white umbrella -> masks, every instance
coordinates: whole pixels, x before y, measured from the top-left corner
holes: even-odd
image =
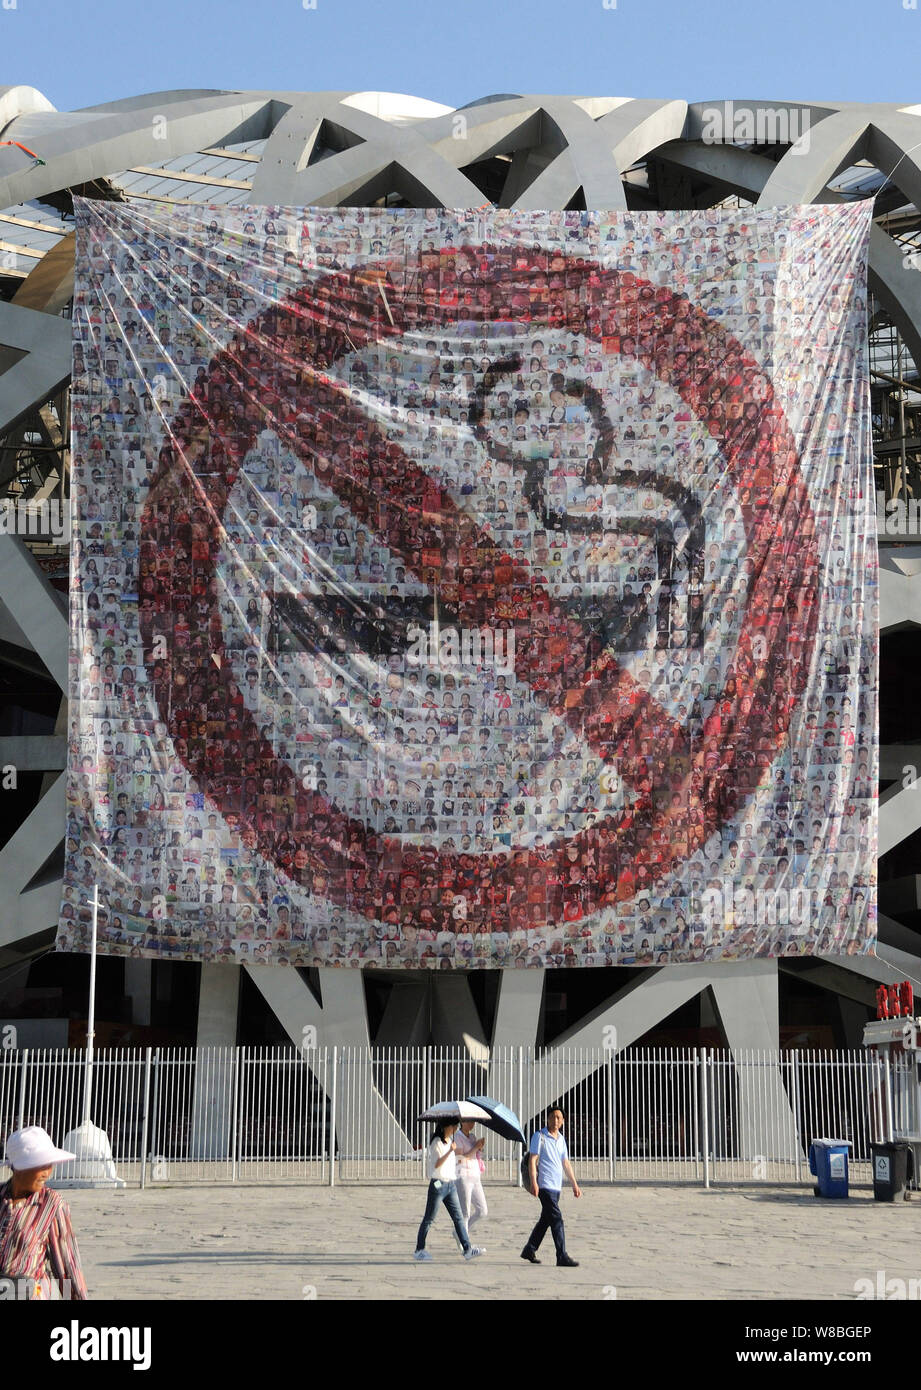
[[[489,1121],[491,1117],[489,1113],[481,1107],[473,1102],[462,1100],[449,1100],[435,1103],[427,1109],[418,1117],[419,1121],[452,1122],[459,1122],[469,1120],[483,1122]]]

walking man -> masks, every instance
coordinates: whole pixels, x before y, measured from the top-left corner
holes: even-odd
[[[548,1112],[546,1125],[531,1137],[529,1148],[530,1191],[541,1202],[541,1215],[521,1253],[521,1258],[533,1263],[540,1263],[536,1253],[548,1227],[551,1231],[556,1251],[556,1265],[564,1267],[576,1267],[578,1262],[570,1257],[566,1250],[563,1218],[559,1206],[564,1172],[571,1185],[574,1197],[579,1198],[581,1193],[570,1163],[567,1146],[563,1136],[564,1114],[558,1106]]]

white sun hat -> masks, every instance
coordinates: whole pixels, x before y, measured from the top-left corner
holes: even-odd
[[[76,1154],[56,1148],[49,1134],[40,1126],[29,1126],[9,1135],[6,1142],[6,1157],[4,1161],[15,1171],[20,1171],[45,1167],[55,1163],[74,1159]]]

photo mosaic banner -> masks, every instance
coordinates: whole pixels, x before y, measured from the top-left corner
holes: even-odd
[[[872,203],[696,212],[535,213],[220,207],[75,200],[78,228],[73,377],[73,520],[66,869],[58,948],[86,951],[93,884],[100,883],[99,949],[110,954],[195,960],[418,968],[636,965],[872,950],[875,937],[878,564],[866,355],[866,262]]]

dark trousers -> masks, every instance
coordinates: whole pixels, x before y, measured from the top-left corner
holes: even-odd
[[[541,1188],[538,1193],[541,1209],[541,1215],[528,1239],[526,1248],[536,1251],[549,1227],[556,1250],[558,1260],[566,1254],[564,1227],[563,1217],[559,1207],[560,1192]]]

